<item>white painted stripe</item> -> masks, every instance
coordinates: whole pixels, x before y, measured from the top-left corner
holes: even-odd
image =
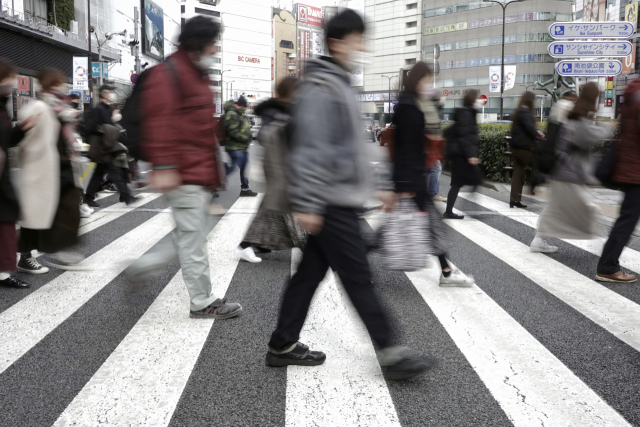
[[[91,271],[67,271],[0,314],[0,374],[76,311],[124,270],[135,260],[174,228],[173,219],[168,215],[157,215],[86,259],[84,263],[105,266]]]
[[[497,212],[532,228],[537,229],[539,215],[535,213],[526,211],[510,209],[508,204],[479,193],[460,193],[459,196],[470,201]],[[600,256],[602,252],[604,241],[599,239],[587,240],[560,239],[565,242],[591,253]],[[623,251],[620,260],[620,264],[624,267],[636,272],[640,272],[640,252],[627,247]]]
[[[621,427],[630,425],[622,417],[577,377],[559,360],[483,291],[479,287],[465,288],[443,288],[438,285],[440,272],[439,267],[434,263],[432,268],[406,274],[508,417],[515,427],[529,427],[538,425],[563,427],[570,426],[610,426]],[[458,222],[469,222],[472,229],[478,223],[465,220]],[[378,216],[368,220],[372,223],[380,221]],[[486,236],[487,241],[493,236]]]
[[[189,296],[179,271],[125,338],[61,415],[53,426],[91,426],[103,423],[113,426],[161,427],[168,424],[214,322],[207,319],[189,319]],[[261,203],[259,198],[239,198],[232,208],[219,222],[209,235],[209,255],[214,295],[224,296],[238,264],[233,252],[242,238],[253,217],[235,213],[238,209],[255,208]]]
[[[141,193],[139,195],[140,199],[136,202],[127,206],[124,202],[115,204],[103,210],[99,210],[95,212],[88,218],[82,218],[81,221],[78,235],[83,235],[117,219],[128,213],[157,199],[163,195],[162,193]],[[117,209],[117,212],[108,212],[113,209]]]
[[[542,254],[531,252],[527,246],[481,222],[467,217],[463,220],[444,220],[448,225],[552,294],[635,349],[640,351],[640,306],[553,259]]]
[[[301,335],[301,341],[311,348],[326,352],[327,360],[323,365],[315,367],[288,366],[287,371],[286,404],[286,426],[383,426],[387,427],[400,426],[400,422],[377,360],[374,348],[365,327],[333,272],[329,271],[316,292]],[[296,269],[302,254],[296,249],[292,258],[292,270]]]

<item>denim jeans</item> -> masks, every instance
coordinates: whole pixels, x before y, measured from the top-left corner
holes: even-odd
[[[439,194],[439,183],[440,177],[442,170],[442,163],[438,160],[435,167],[429,169],[428,174],[429,179],[428,186],[428,195],[432,198]]]
[[[248,151],[236,150],[231,151],[227,151],[231,159],[231,164],[226,164],[226,175],[229,175],[235,170],[236,166],[239,167],[240,171],[241,188],[244,190],[249,189],[249,183],[245,175],[245,170],[248,163],[249,155]]]

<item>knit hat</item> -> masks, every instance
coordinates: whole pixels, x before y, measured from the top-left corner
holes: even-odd
[[[241,107],[247,107],[247,102],[245,97],[244,96],[240,96],[236,104]]]

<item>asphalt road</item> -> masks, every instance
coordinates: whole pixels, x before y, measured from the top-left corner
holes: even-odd
[[[188,319],[188,300],[176,259],[164,264],[149,281],[132,281],[126,272],[133,259],[168,242],[173,225],[165,198],[147,192],[133,208],[117,203],[117,194],[101,198],[102,207],[87,221],[78,250],[97,266],[93,272],[65,272],[53,269],[47,274],[21,277],[34,285],[28,290],[0,289],[0,426],[319,426],[640,426],[640,285],[603,285],[593,281],[597,256],[585,248],[555,240],[561,251],[554,255],[531,254],[527,248],[535,230],[518,220],[539,215],[542,205],[523,211],[495,208],[505,197],[499,193],[480,188],[488,200],[464,193],[455,207],[472,215],[456,223],[448,222],[451,242],[448,258],[477,281],[472,288],[439,288],[436,262],[424,270],[407,274],[383,269],[379,254],[370,254],[374,285],[393,321],[396,343],[439,358],[439,364],[426,375],[407,382],[385,381],[376,362],[375,348],[332,272],[319,288],[301,340],[327,353],[327,362],[323,367],[274,369],[263,364],[268,338],[275,325],[281,293],[300,257],[294,250],[264,254],[262,264],[238,263],[232,255],[260,200],[240,197],[237,173],[217,200],[229,213],[211,218],[209,237],[213,291],[243,305],[244,313],[238,318],[222,321]],[[640,242],[633,239],[622,266],[640,273]],[[365,231],[383,219],[375,213],[361,223]],[[441,194],[447,193],[447,178],[443,177]]]

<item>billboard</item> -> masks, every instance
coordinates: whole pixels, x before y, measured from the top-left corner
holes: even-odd
[[[633,47],[632,50],[632,54],[626,57],[621,61],[623,66],[622,73],[624,75],[631,74],[635,67],[636,51],[636,43],[632,42]],[[637,29],[638,17],[638,2],[634,2],[636,3],[629,4],[625,6],[625,20],[634,24]]]
[[[322,9],[315,7],[302,4],[297,4],[297,19],[298,23],[306,24],[311,26],[322,27]]]
[[[88,59],[85,55],[81,57],[73,57],[73,89],[80,90],[85,90],[89,89],[88,78]]]
[[[142,23],[142,53],[160,61],[164,60],[164,17],[163,10],[150,0],[141,0],[141,7],[144,12]]]

